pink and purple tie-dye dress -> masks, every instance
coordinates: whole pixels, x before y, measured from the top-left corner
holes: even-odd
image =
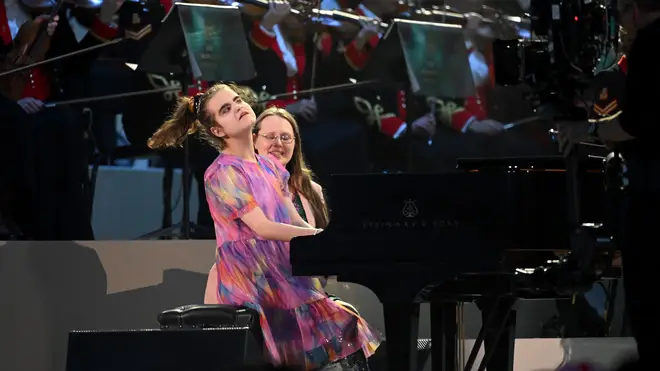
[[[311,278],[292,276],[289,258],[289,242],[262,240],[239,218],[257,207],[262,209],[267,218],[274,222],[292,223],[282,197],[288,197],[287,183],[289,174],[279,162],[271,157],[257,156],[256,163],[231,155],[221,154],[208,169],[205,174],[206,195],[214,221],[217,243],[216,266],[218,278],[218,302],[223,304],[242,305],[256,309],[261,315],[261,325],[268,354],[273,364],[295,366],[307,370],[313,370],[362,350],[367,357],[374,353],[380,342],[378,333],[361,318],[353,314],[334,302],[316,288]]]

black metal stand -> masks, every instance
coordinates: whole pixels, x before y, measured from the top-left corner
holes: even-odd
[[[504,296],[493,298],[484,298],[478,305],[482,313],[482,326],[474,344],[464,368],[465,371],[471,371],[475,363],[482,344],[485,345],[485,354],[478,367],[478,371],[485,371],[485,368],[504,371],[513,371],[513,360],[515,337],[515,321],[516,311],[513,309],[516,302],[515,297]],[[444,371],[449,370],[446,367]],[[437,370],[434,366],[434,371]]]
[[[405,87],[404,94],[405,92],[406,116],[406,130],[404,134],[404,147],[406,159],[406,172],[411,173],[415,171],[414,164],[414,148],[415,144],[414,139],[414,135],[412,129],[412,118],[416,116],[417,112],[415,112],[416,105],[414,100],[419,99],[413,94],[409,81]]]
[[[190,142],[187,135],[183,143],[182,185],[183,191],[182,214],[182,218],[181,222],[162,229],[151,232],[141,236],[137,239],[154,239],[156,238],[169,239],[178,237],[180,239],[191,239],[191,232],[197,232],[208,229],[200,226],[191,221],[190,210],[190,200],[192,175],[190,163]],[[188,92],[187,74],[184,74],[180,81],[182,92]],[[186,71],[188,67],[182,66],[182,70]],[[185,60],[181,64],[188,64]],[[166,208],[170,206],[165,204]]]

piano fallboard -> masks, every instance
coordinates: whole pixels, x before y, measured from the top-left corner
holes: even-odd
[[[291,262],[295,265],[305,263],[331,264],[348,262],[375,265],[381,262],[427,262],[453,264],[457,258],[494,257],[507,250],[560,250],[569,248],[566,197],[566,178],[563,172],[506,173],[496,172],[475,172],[469,173],[434,175],[413,174],[399,175],[338,176],[333,179],[330,202],[332,217],[330,225],[320,235],[294,238],[291,244]],[[589,190],[583,199],[584,219],[594,223],[602,223],[605,212],[602,174],[592,173],[583,176],[584,189]]]

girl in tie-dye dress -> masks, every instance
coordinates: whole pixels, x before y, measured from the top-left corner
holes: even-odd
[[[322,231],[311,227],[300,217],[288,194],[287,182],[289,174],[275,158],[255,155],[251,131],[256,119],[251,107],[241,98],[243,90],[230,85],[217,85],[195,98],[184,98],[169,120],[151,138],[149,144],[152,148],[175,146],[181,143],[187,134],[196,132],[222,152],[205,173],[207,198],[214,221],[217,241],[216,267],[218,275],[219,303],[251,307],[259,312],[267,352],[273,364],[284,365],[307,371],[330,367],[334,370],[369,370],[365,359],[374,353],[379,344],[378,334],[361,318],[335,303],[314,285],[312,278],[292,276],[289,258],[289,242],[293,237],[313,235]]]

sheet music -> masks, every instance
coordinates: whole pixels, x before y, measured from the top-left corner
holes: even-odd
[[[235,36],[244,33],[243,25],[240,12],[237,7],[229,6],[177,3],[178,10],[191,69],[194,78],[213,81],[244,81],[254,77],[256,75],[247,43],[247,38]]]
[[[464,34],[461,26],[452,24],[402,20],[398,22],[398,30],[412,92],[416,95],[459,98],[465,98],[474,94],[475,88],[469,63],[468,52],[465,46]]]

